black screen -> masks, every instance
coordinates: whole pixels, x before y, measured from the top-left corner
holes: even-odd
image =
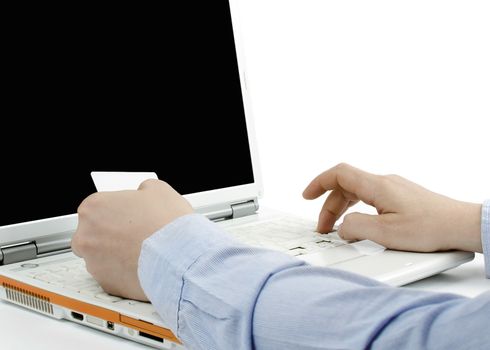
[[[95,190],[90,174],[94,171],[154,171],[182,194],[251,183],[253,176],[229,5],[227,0],[214,0],[203,2],[166,2],[158,8],[111,10],[105,11],[98,8],[54,11],[23,8],[17,15],[13,12],[7,43],[3,49],[5,104],[3,109],[1,147],[2,151],[1,192],[2,209],[0,225],[10,224],[75,213],[80,202]]]

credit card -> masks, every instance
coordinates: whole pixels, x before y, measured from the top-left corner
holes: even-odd
[[[148,179],[158,179],[156,172],[110,172],[92,171],[91,174],[92,179],[98,192],[112,191],[129,190],[136,190],[142,182]]]

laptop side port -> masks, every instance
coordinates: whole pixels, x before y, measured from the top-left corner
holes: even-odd
[[[114,328],[114,323],[110,321],[107,321],[107,329],[112,330],[113,332]]]
[[[141,331],[138,332],[139,336],[156,341],[162,343],[164,342],[163,338],[152,335]]]
[[[84,315],[80,313],[72,311],[71,314],[72,318],[76,319],[74,320],[83,321],[84,319]]]

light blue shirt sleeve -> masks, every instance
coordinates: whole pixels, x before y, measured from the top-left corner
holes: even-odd
[[[481,226],[481,235],[483,252],[484,256],[485,264],[486,277],[490,279],[490,200],[488,200],[483,203],[482,209]]]
[[[329,268],[315,267],[282,253],[243,245],[230,238],[220,227],[199,214],[191,214],[179,218],[150,237],[143,243],[138,271],[143,289],[162,318],[188,349],[224,350],[263,349],[383,349],[487,349],[490,342],[489,320],[490,310],[490,292],[471,298],[450,294],[442,294],[392,287],[358,275]],[[488,216],[485,231],[488,239]]]

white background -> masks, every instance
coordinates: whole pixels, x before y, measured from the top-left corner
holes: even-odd
[[[397,173],[436,191],[459,199],[480,202],[490,196],[490,1],[416,1],[238,0],[248,70],[248,82],[254,111],[265,190],[262,204],[315,217],[322,201],[307,202],[301,199],[302,188],[318,173],[340,162],[346,162],[375,173]],[[0,338],[4,349],[141,349],[146,347],[66,322],[50,321],[43,316],[2,303],[0,307]]]
[[[301,193],[309,181],[320,172],[340,162],[346,162],[370,172],[383,174],[397,173],[434,191],[462,200],[480,202],[490,197],[490,1],[338,1],[316,0],[238,0],[249,88],[255,120],[265,191],[261,204],[315,216],[321,205],[321,200],[308,203],[301,198]],[[355,210],[370,211],[367,207],[357,206]]]

